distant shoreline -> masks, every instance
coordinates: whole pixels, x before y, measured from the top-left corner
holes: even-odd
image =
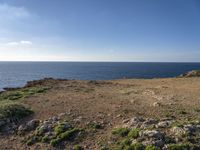
[[[69,80],[73,79],[82,80],[99,80],[126,79],[142,79],[165,78],[169,78],[178,76],[182,74],[191,70],[200,70],[200,63],[187,63],[175,62],[177,63],[169,62],[160,62],[162,63],[156,62],[32,62],[0,62],[0,76],[1,74],[0,83],[0,89],[7,87],[21,87],[25,85],[27,81],[36,80],[51,77],[57,79],[69,79]]]
[[[28,87],[35,85],[34,86],[38,84],[42,84],[43,82],[47,82],[52,80],[55,81],[70,81],[68,80],[75,81],[87,81],[96,82],[107,81],[124,80],[147,80],[158,79],[162,79],[179,78],[184,78],[199,77],[200,75],[200,71],[198,70],[192,70],[194,71],[190,71],[175,77],[161,78],[147,78],[149,79],[145,78],[123,78],[107,80],[85,80],[69,79],[53,78],[49,77],[51,78],[46,78],[35,80],[27,81],[25,85],[20,87],[5,87],[2,89],[3,91],[0,90],[0,92],[6,91],[15,90]]]
[[[15,62],[15,63],[17,62],[22,63],[20,62],[24,63],[26,62],[31,63],[29,62],[34,63],[44,63],[42,62],[47,63],[66,63],[64,62],[68,63],[66,62],[73,63],[200,63],[200,62],[174,62],[176,61],[172,62],[174,61],[165,62],[161,62],[157,61],[159,62],[155,61],[156,62],[152,61],[25,61],[27,60],[23,61],[1,61],[0,59],[0,63],[5,62],[7,63],[11,62]]]

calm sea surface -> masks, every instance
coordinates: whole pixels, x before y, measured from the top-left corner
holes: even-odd
[[[172,77],[177,76],[188,71],[193,70],[200,70],[200,63],[137,63],[133,62],[127,63],[123,62],[0,62],[0,89],[7,87],[16,87],[25,85],[27,81],[49,77],[57,78],[70,79],[96,80],[118,79],[126,77],[127,78],[155,78]]]

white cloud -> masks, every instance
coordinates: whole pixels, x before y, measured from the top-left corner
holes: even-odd
[[[10,42],[6,43],[6,45],[18,45],[20,43],[16,42]]]
[[[6,43],[5,45],[11,46],[22,45],[32,45],[32,42],[30,41],[25,41],[24,40],[17,42],[15,41]]]
[[[30,41],[20,41],[21,45],[22,44],[32,45],[32,42]]]

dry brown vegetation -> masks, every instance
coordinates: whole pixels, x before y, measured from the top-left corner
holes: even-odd
[[[109,141],[112,134],[111,131],[116,127],[122,126],[125,121],[135,116],[141,116],[147,118],[161,119],[164,118],[173,118],[180,121],[200,120],[200,78],[169,78],[165,79],[131,79],[102,81],[89,81],[67,80],[59,80],[49,79],[31,82],[25,87],[19,90],[18,94],[14,95],[14,100],[8,100],[18,102],[31,109],[34,113],[34,114],[17,123],[20,124],[32,119],[46,120],[61,113],[66,113],[65,119],[69,121],[75,127],[81,129],[85,129],[86,133],[82,139],[77,140],[64,143],[61,147],[54,147],[47,143],[38,142],[30,146],[24,141],[27,134],[21,136],[16,133],[12,134],[6,134],[2,133],[0,136],[0,149],[17,149],[15,150],[24,149],[64,149],[72,147],[80,145],[86,149],[97,150]],[[32,91],[36,93],[27,94],[27,89],[45,88],[45,91],[39,92],[36,90]],[[24,91],[25,95],[19,95]]]

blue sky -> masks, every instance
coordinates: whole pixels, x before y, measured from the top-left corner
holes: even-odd
[[[70,61],[137,61],[154,62],[158,61],[171,62],[200,62],[200,0],[0,0],[0,61],[21,61]]]

